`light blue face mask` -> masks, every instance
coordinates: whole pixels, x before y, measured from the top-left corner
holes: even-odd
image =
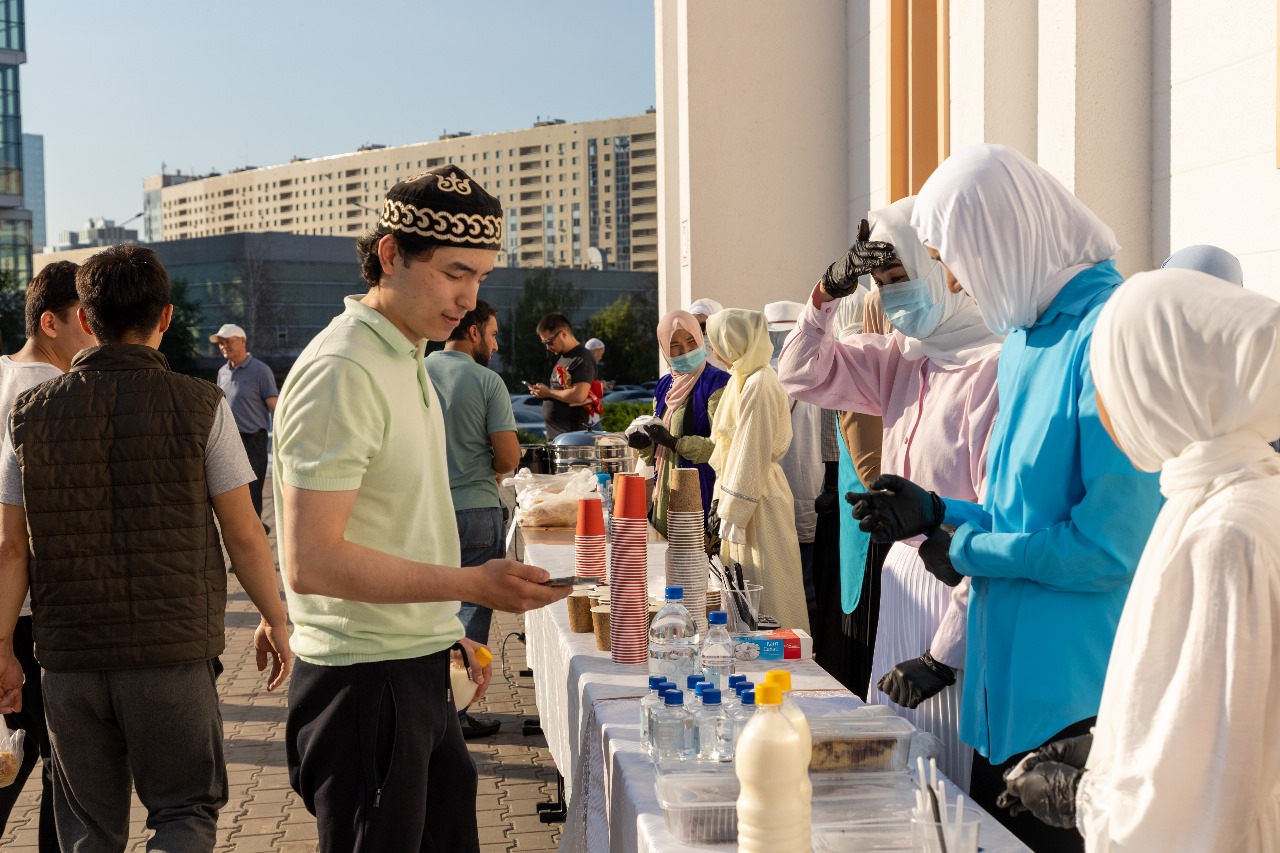
[[[673,370],[678,373],[685,374],[689,374],[698,370],[707,358],[707,353],[705,349],[699,348],[678,356],[671,357],[671,365]]]
[[[880,293],[886,316],[894,328],[911,338],[924,339],[933,334],[941,323],[945,312],[945,305],[932,300],[928,282],[922,278],[880,288]]]

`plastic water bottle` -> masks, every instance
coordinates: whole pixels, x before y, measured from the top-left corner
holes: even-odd
[[[658,689],[654,703],[648,709],[647,737],[643,741],[645,748],[651,758],[656,757],[656,718],[665,705],[665,698],[668,692],[678,692],[678,688],[670,682],[666,682]]]
[[[801,786],[801,776],[807,776],[807,769],[802,769],[801,760],[807,762],[800,736],[781,712],[781,692],[776,684],[765,683],[755,692],[760,705],[739,739],[734,765],[741,788],[736,806],[738,848],[743,853],[800,853],[811,850],[811,834],[809,817],[809,796]]]
[[[654,617],[649,630],[649,675],[663,675],[678,683],[696,671],[696,657],[700,639],[695,625],[689,613],[683,604],[683,589],[678,586],[670,586],[665,589],[666,603]]]
[[[702,692],[702,705],[695,713],[695,730],[696,750],[697,758],[714,761],[731,761],[733,757],[733,719],[727,716],[721,703],[721,692],[713,687],[706,687]]]
[[[664,692],[664,706],[657,709],[652,724],[655,748],[655,760],[659,763],[692,760],[696,754],[694,747],[694,720],[692,715],[683,703],[683,693],[678,690]]]
[[[735,747],[742,733],[754,714],[755,710],[755,689],[746,689],[739,693],[740,704],[733,713],[733,742]]]
[[[649,729],[651,710],[661,702],[660,692],[662,687],[670,684],[663,676],[650,676],[648,680],[649,693],[640,700],[640,724],[642,739],[642,743],[648,744],[650,740]]]
[[[738,687],[747,680],[745,675],[730,675],[727,680],[727,688],[722,691],[722,705],[727,713],[735,712],[740,703]]]
[[[727,629],[727,613],[723,611],[713,611],[707,615],[709,630],[701,646],[701,664],[706,681],[721,692],[727,688],[729,677],[733,675],[734,656],[732,640]]]
[[[607,472],[598,472],[596,476],[598,490],[601,494],[603,516],[607,535],[611,534],[611,526],[613,510],[613,504],[611,487],[611,475]]]

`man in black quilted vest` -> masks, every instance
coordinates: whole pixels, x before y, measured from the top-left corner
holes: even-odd
[[[278,591],[272,555],[247,487],[254,478],[226,400],[213,384],[171,372],[157,348],[171,320],[169,277],[152,251],[138,245],[112,247],[86,260],[76,274],[80,321],[101,343],[77,354],[69,372],[18,396],[0,448],[0,713],[20,707],[22,674],[12,647],[13,628],[29,586],[36,656],[44,669],[43,689],[54,767],[54,804],[59,842],[64,850],[123,850],[128,840],[131,781],[148,812],[147,826],[155,832],[149,850],[212,851],[219,812],[229,796],[212,659],[223,651],[227,577],[222,548],[224,542],[241,583],[264,618],[253,638],[260,670],[272,663],[268,690],[283,682],[291,665],[286,616]]]

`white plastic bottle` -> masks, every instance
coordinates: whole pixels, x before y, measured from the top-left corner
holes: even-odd
[[[656,711],[652,723],[652,727],[655,747],[655,760],[661,764],[679,761],[692,760],[696,754],[694,748],[694,723],[693,716],[683,704],[683,693],[677,689],[664,692],[664,706]]]
[[[806,805],[811,801],[812,788],[808,771],[811,759],[812,735],[805,715],[791,696],[791,671],[778,669],[766,672],[765,681],[778,687],[781,693],[781,712],[801,737],[803,761],[801,783],[804,793]]]
[[[677,684],[683,683],[687,676],[696,672],[696,656],[700,639],[695,625],[683,603],[683,589],[678,586],[665,587],[666,603],[654,617],[649,630],[649,674],[665,676]]]
[[[799,734],[781,713],[781,692],[776,684],[759,685],[756,694],[757,709],[736,746],[735,771],[740,784],[740,792],[737,802],[737,842],[740,853],[808,853],[811,849],[808,796],[800,784],[802,745]]]
[[[732,640],[727,629],[727,613],[723,611],[713,611],[707,615],[709,629],[701,647],[701,664],[706,681],[719,690],[724,691],[728,685],[728,679],[733,673],[734,657]]]
[[[702,691],[702,704],[695,712],[695,737],[697,758],[705,760],[726,762],[733,760],[733,719],[727,716],[721,703],[721,692],[713,687],[708,687]]]

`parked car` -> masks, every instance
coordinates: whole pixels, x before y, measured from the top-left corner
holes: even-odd
[[[615,391],[605,395],[603,399],[603,403],[614,403],[632,401],[647,401],[652,400],[653,394],[649,391],[641,389],[640,390],[620,391]]]
[[[616,385],[611,389],[611,393],[625,392],[630,391],[644,391],[648,390],[643,385],[627,384],[620,385]]]
[[[518,430],[546,438],[546,427],[541,411],[536,412],[525,406],[513,406],[513,412]]]
[[[541,412],[542,400],[529,394],[510,394],[513,409],[518,411],[522,407],[535,407]]]
[[[655,391],[658,384],[657,380],[642,383],[641,387],[650,392],[651,393]]]

